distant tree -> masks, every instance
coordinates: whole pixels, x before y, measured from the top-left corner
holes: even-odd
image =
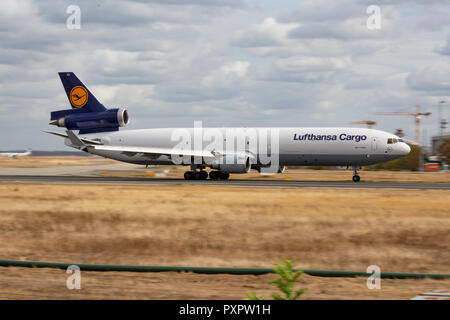
[[[416,145],[411,145],[411,150],[409,154],[404,157],[408,159],[408,162],[407,169],[413,171],[415,171],[419,169],[420,161],[421,147]],[[399,160],[403,158],[400,158],[396,160]]]
[[[402,157],[394,160],[382,163],[377,164],[368,168],[379,170],[396,170],[394,171],[407,170],[415,171],[419,169],[420,151],[420,147],[416,145],[410,145],[412,151],[407,155]]]
[[[439,154],[444,158],[443,160],[450,164],[450,139],[446,139],[439,147],[438,150]]]

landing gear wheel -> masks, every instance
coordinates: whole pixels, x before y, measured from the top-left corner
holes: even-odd
[[[192,171],[186,171],[184,174],[184,179],[187,180],[194,180],[195,178],[195,173]]]
[[[209,177],[211,180],[215,180],[219,179],[220,175],[221,174],[217,171],[210,171],[209,173]]]
[[[219,178],[222,180],[228,180],[230,175],[231,174],[227,173],[220,172],[219,174]]]
[[[205,171],[198,171],[196,172],[195,173],[195,180],[206,180],[208,176],[208,173]]]
[[[355,182],[359,182],[360,180],[360,176],[358,175],[354,175],[352,179],[354,183]]]

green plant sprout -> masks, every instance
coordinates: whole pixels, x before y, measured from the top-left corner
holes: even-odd
[[[294,272],[293,266],[295,262],[287,259],[283,259],[283,263],[278,263],[274,264],[276,268],[273,269],[273,272],[279,275],[281,279],[275,279],[268,282],[271,284],[275,284],[282,293],[273,293],[272,295],[273,299],[278,300],[296,300],[304,293],[306,289],[302,288],[297,290],[294,289],[295,282],[296,283],[303,271],[299,270]],[[251,294],[247,293],[245,300],[263,300],[263,297],[260,295]]]
[[[263,297],[260,295],[256,295],[252,293],[251,294],[247,293],[246,296],[247,297],[243,299],[246,300],[263,300]]]

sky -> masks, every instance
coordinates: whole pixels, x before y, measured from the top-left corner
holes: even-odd
[[[423,141],[438,133],[438,107],[440,100],[446,120],[450,114],[450,0],[377,0],[305,0],[301,1],[279,0],[134,0],[122,1],[100,0],[59,0],[2,0],[0,18],[0,150],[18,150],[28,148],[39,150],[69,150],[60,138],[46,134],[43,130],[64,130],[48,125],[50,112],[70,107],[57,73],[65,71],[74,72],[106,108],[126,107],[131,115],[131,124],[120,130],[169,127],[193,127],[194,121],[203,121],[203,126],[334,127],[350,126],[350,121],[375,120],[378,129],[390,132],[402,127],[409,139],[414,140],[414,118],[409,116],[381,116],[375,112],[414,111],[417,104],[433,115],[422,119]],[[67,9],[72,4],[80,7],[80,29],[67,28]],[[369,29],[367,7],[376,4],[380,9],[380,29]]]

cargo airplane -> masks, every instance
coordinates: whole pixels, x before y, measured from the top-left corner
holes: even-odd
[[[283,172],[286,166],[350,166],[354,171],[353,182],[361,181],[358,172],[361,167],[391,160],[407,155],[411,148],[400,138],[392,134],[378,130],[363,128],[310,128],[306,127],[256,128],[199,128],[195,126],[191,128],[162,128],[119,131],[119,128],[129,124],[128,110],[120,108],[106,109],[73,72],[60,72],[59,76],[71,105],[71,109],[51,112],[51,125],[66,128],[65,133],[57,132],[47,132],[65,139],[66,145],[89,153],[129,163],[145,165],[170,165],[177,164],[190,166],[190,170],[186,171],[184,175],[185,180],[228,179],[231,173],[247,173],[252,169],[262,172]],[[208,174],[206,167],[211,169]],[[79,130],[78,134],[73,132]]]

